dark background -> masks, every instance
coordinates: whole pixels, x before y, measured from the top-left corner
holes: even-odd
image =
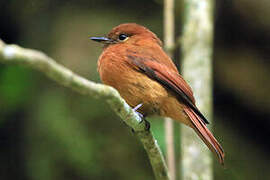
[[[82,96],[53,82],[40,73],[21,66],[9,66],[0,64],[0,179],[44,180],[53,179],[81,180],[90,179],[154,179],[151,168],[146,155],[141,145],[136,138],[111,110],[107,104],[99,100]],[[220,180],[237,179],[253,180],[270,178],[269,165],[270,142],[269,138],[270,94],[269,72],[270,44],[270,0],[239,0],[235,1],[225,0],[217,0],[215,7],[214,68],[214,106],[215,110],[214,134],[223,146],[226,152],[226,166],[224,170],[215,160],[215,178]],[[105,35],[111,28],[121,23],[134,22],[148,27],[163,40],[163,4],[161,0],[138,1],[102,0],[69,0],[65,1],[45,0],[1,0],[0,5],[0,38],[7,43],[14,43],[29,48],[41,50],[62,64],[80,75],[96,82],[100,82],[96,68],[96,62],[102,50],[100,45],[89,40],[89,36]],[[164,143],[163,120],[150,120],[155,135],[164,150]],[[178,1],[176,7],[177,34],[181,33],[182,2]]]

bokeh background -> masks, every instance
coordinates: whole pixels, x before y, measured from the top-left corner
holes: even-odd
[[[53,82],[40,73],[21,66],[11,66],[0,64],[0,179],[41,180],[55,179],[60,180],[86,180],[90,179],[101,180],[112,179],[123,180],[154,179],[151,168],[146,155],[138,140],[103,101],[82,96]],[[270,69],[270,0],[217,0],[215,4],[214,71],[214,104],[215,112],[214,133],[221,143],[226,151],[226,169],[221,168],[215,160],[215,178],[221,180],[235,179],[240,180],[265,180],[270,178],[269,164],[270,160],[270,143],[269,139],[270,125]],[[121,23],[130,22],[135,22],[148,27],[163,39],[163,4],[162,0],[135,1],[127,0],[21,0],[0,0],[0,38],[7,43],[14,43],[26,47],[41,50],[68,68],[80,75],[94,81],[99,82],[96,62],[102,50],[101,45],[90,41],[88,36],[104,35],[113,27]],[[150,120],[154,133],[162,147],[164,153],[164,137],[163,120]],[[181,34],[182,2],[177,0],[176,10],[177,34]],[[178,126],[175,126],[176,134],[178,136]],[[178,137],[175,144],[179,145]]]

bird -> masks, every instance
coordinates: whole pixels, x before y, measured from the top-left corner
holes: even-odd
[[[163,49],[161,40],[151,31],[144,26],[134,23],[125,23],[114,27],[105,37],[91,37],[90,39],[104,44],[103,50],[98,60],[98,71],[102,82],[107,85],[114,87],[131,107],[136,109],[136,111],[144,116],[159,116],[171,118],[192,128],[208,147],[217,157],[220,162],[223,166],[225,154],[220,144],[206,126],[209,122],[196,106],[195,101],[191,87],[187,83],[180,74],[177,69],[171,58],[167,55]]]

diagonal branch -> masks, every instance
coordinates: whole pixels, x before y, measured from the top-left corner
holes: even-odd
[[[157,180],[168,180],[168,174],[166,165],[162,154],[157,142],[150,131],[145,131],[146,127],[145,123],[139,123],[142,121],[140,118],[124,100],[120,96],[118,92],[112,87],[90,81],[84,78],[77,75],[70,70],[57,63],[51,58],[39,51],[28,49],[23,48],[16,45],[6,45],[0,38],[0,62],[6,64],[21,64],[27,66],[31,68],[39,71],[45,74],[51,79],[62,85],[75,91],[83,95],[98,98],[106,101],[115,112],[115,113],[119,115],[122,120],[134,130],[139,139],[142,143],[147,153],[154,172],[155,176]]]

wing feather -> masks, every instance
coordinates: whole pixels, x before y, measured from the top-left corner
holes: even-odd
[[[170,69],[166,66],[158,62],[157,61],[144,59],[137,56],[127,55],[129,56],[127,56],[132,64],[139,70],[146,74],[148,77],[157,81],[165,87],[175,93],[178,99],[189,107],[202,119],[204,123],[208,124],[209,123],[202,113],[199,111],[195,104],[195,100],[191,89],[184,79],[181,76],[181,75],[174,71],[170,71]]]

